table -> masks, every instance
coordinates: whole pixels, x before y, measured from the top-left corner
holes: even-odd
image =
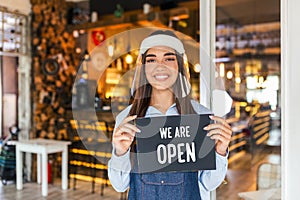
[[[281,199],[281,188],[271,188],[273,189],[268,189],[253,191],[238,193],[239,197],[244,198],[246,200],[277,200]]]
[[[23,189],[23,160],[23,152],[33,153],[37,153],[37,182],[40,184],[42,181],[42,195],[47,197],[48,193],[48,173],[47,169],[48,159],[48,154],[62,152],[62,189],[65,190],[68,188],[68,146],[72,143],[68,141],[62,141],[43,139],[33,139],[29,140],[20,141],[16,142],[16,186],[17,190]]]

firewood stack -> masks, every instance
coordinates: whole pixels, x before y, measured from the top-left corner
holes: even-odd
[[[71,109],[72,91],[73,84],[76,74],[77,67],[79,63],[79,56],[75,52],[75,40],[72,34],[66,31],[67,21],[67,9],[65,0],[31,0],[32,8],[32,46],[33,82],[32,86],[33,112],[33,129],[35,137],[54,139],[67,139],[67,132],[68,120],[66,114],[66,110]]]

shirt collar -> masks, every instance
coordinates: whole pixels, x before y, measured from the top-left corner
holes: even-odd
[[[153,106],[149,106],[146,113],[145,117],[157,116],[166,115],[178,115],[177,106],[176,108],[176,103],[175,103],[171,105],[166,112],[166,114],[164,114],[160,111],[154,107]]]

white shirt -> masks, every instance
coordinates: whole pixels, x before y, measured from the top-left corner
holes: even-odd
[[[130,178],[131,165],[130,160],[130,149],[123,156],[117,156],[113,147],[112,156],[108,163],[108,176],[112,185],[115,190],[119,192],[123,192],[127,190],[129,186]],[[222,156],[216,153],[216,170],[202,170],[198,171],[198,182],[201,199],[206,200],[210,198],[209,192],[217,188],[221,184],[225,177],[227,170],[228,164],[227,160],[228,152],[226,156]],[[162,113],[153,106],[149,106],[146,113],[145,117],[150,117],[166,115],[166,116],[175,115],[179,115],[175,103],[167,110],[166,114]],[[192,100],[191,102],[194,109],[198,114],[212,114],[209,110],[201,105],[197,102]],[[116,118],[115,128],[119,126],[123,119],[127,117],[132,106],[129,106],[121,112]]]

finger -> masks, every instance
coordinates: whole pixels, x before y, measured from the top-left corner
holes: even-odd
[[[225,119],[217,116],[210,116],[210,118],[222,124],[228,128],[231,129],[231,126],[227,123]]]
[[[133,137],[129,134],[120,134],[122,135],[118,135],[113,137],[114,141],[133,141],[134,137]]]
[[[141,130],[136,127],[136,126],[132,124],[127,123],[125,124],[124,125],[124,126],[134,131],[135,132],[141,132]]]
[[[231,137],[231,135],[227,134],[227,133],[220,129],[213,129],[215,130],[211,130],[207,135],[207,136],[213,138],[211,136],[217,135],[221,135],[225,138],[230,141]]]
[[[221,129],[230,135],[232,135],[232,131],[233,130],[229,129],[223,125],[221,124],[210,124],[202,129],[209,131],[215,129]]]
[[[124,119],[121,124],[123,124],[128,123],[128,122],[133,120],[137,118],[137,115],[132,115],[134,116],[129,116]]]
[[[225,119],[218,117],[216,121],[228,128],[231,129],[231,126],[229,125]]]
[[[131,124],[127,124],[129,123],[125,124],[121,127],[120,128],[122,132],[123,130],[123,133],[128,133],[132,135],[134,138],[135,136],[137,131],[135,131],[137,130],[135,129],[140,130],[136,128],[134,129],[133,129],[135,126],[132,127]]]
[[[116,133],[118,134],[116,135],[121,135],[123,133],[127,133],[133,136],[134,138],[135,134],[135,131],[125,126],[122,126],[118,127],[118,129]]]
[[[223,136],[224,135],[219,134],[215,134],[209,138],[211,138],[211,139],[220,141],[221,143],[226,145],[227,146],[228,146],[230,142],[231,141]]]
[[[230,129],[229,129],[223,125],[221,124],[210,124],[209,126],[209,130],[217,129],[221,129],[230,135],[232,134],[232,130]]]

